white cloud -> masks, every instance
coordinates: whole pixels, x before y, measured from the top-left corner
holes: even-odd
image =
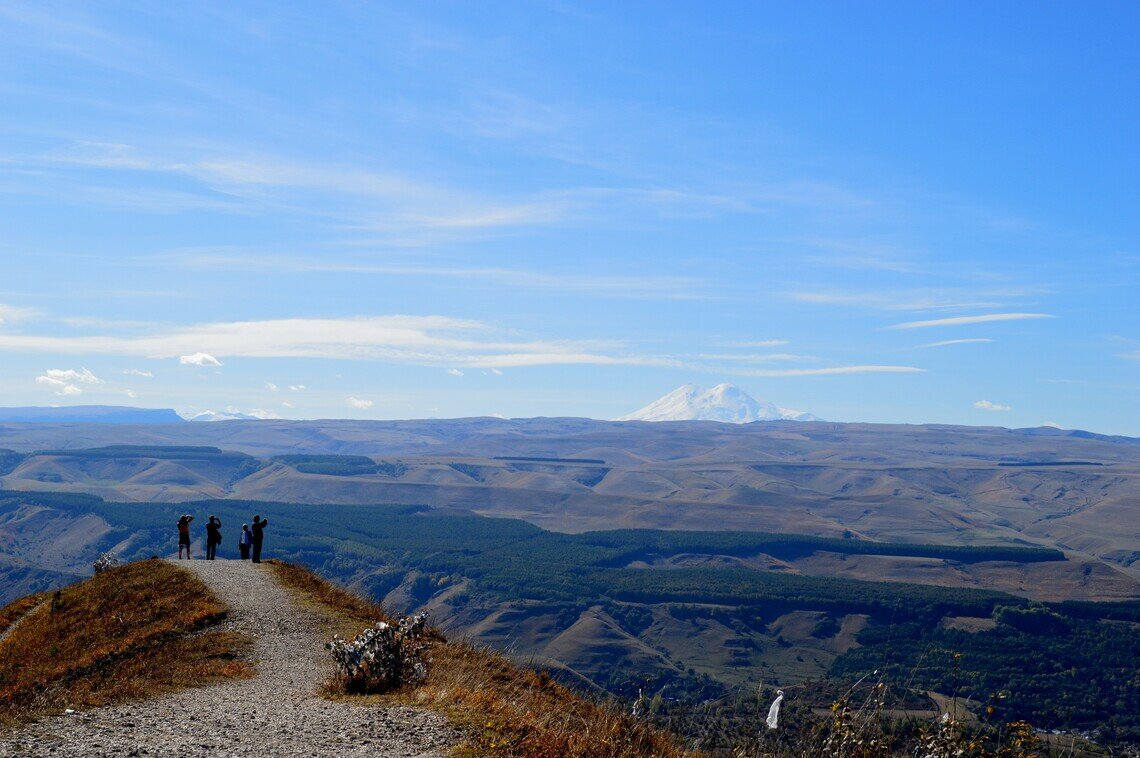
[[[757,369],[721,370],[725,373],[742,376],[763,377],[791,377],[837,375],[845,375],[871,373],[924,373],[926,369],[908,366],[888,365],[852,365],[821,368],[778,369],[767,370]]]
[[[265,386],[267,390],[272,392],[276,392],[280,389],[277,385],[271,382],[267,382]]]
[[[1031,313],[996,313],[992,314],[953,317],[940,319],[906,322],[886,327],[890,329],[909,329],[964,325],[982,323],[1033,319],[1054,318],[1051,314]]]
[[[821,360],[817,357],[804,355],[781,353],[757,354],[742,354],[728,353],[726,354],[700,354],[690,357],[702,360],[713,361],[727,361],[753,363],[780,362],[809,362]]]
[[[776,339],[767,339],[769,340],[746,341],[736,341],[723,344],[728,347],[755,348],[768,348],[781,346],[789,344],[788,340]]]
[[[182,365],[192,365],[204,367],[219,367],[223,365],[218,359],[211,355],[204,352],[197,352],[192,354],[179,356],[179,363]]]
[[[283,407],[290,408],[295,408],[295,406],[291,403],[287,401],[282,401],[281,404]]]
[[[300,392],[306,389],[305,385],[288,385],[288,390],[295,392]]]
[[[137,393],[130,389],[125,389],[124,393],[128,398],[133,399],[137,398]]]
[[[148,259],[157,263],[167,263],[196,270],[215,271],[263,271],[269,269],[279,272],[303,274],[319,273],[459,279],[505,287],[588,294],[597,297],[654,300],[690,300],[711,298],[709,282],[685,276],[598,274],[587,275],[570,272],[554,273],[490,267],[465,267],[417,263],[395,264],[354,263],[302,258],[283,258],[279,255],[215,252],[208,250],[179,252],[154,256]]]
[[[356,409],[365,410],[370,409],[373,405],[373,400],[362,399],[351,396],[348,396],[345,401],[348,406]]]
[[[889,311],[947,311],[971,309],[996,309],[1012,308],[1017,303],[1049,294],[1050,290],[1037,286],[1028,285],[1003,287],[917,287],[901,289],[817,290],[789,292],[786,296],[795,301],[821,305],[844,306]]]
[[[13,306],[0,303],[0,326],[30,318],[38,314],[37,310],[29,308]]]
[[[1041,424],[1041,426],[1059,429],[1062,429],[1061,425],[1054,421],[1046,421]]]
[[[135,376],[145,378],[153,378],[153,373],[150,371],[135,369],[125,369],[121,373],[125,375]]]
[[[492,328],[481,322],[442,316],[412,316],[393,315],[327,319],[298,318],[258,321],[209,323],[182,327],[163,333],[144,332],[126,336],[87,336],[65,337],[0,334],[0,350],[33,350],[75,354],[88,353],[138,355],[160,359],[178,356],[181,363],[216,367],[222,363],[215,357],[280,358],[310,358],[381,361],[387,363],[489,370],[530,366],[579,365],[612,366],[655,366],[724,373],[722,363],[687,359],[678,356],[637,354],[626,351],[621,342],[520,339],[515,332]],[[924,369],[907,366],[855,365],[763,371],[739,368],[726,371],[746,376],[803,376],[837,374],[919,372]]]
[[[501,337],[483,323],[443,316],[404,316],[397,315],[330,319],[287,319],[260,321],[210,323],[179,328],[164,334],[144,333],[128,336],[86,336],[64,337],[0,334],[0,350],[32,350],[56,352],[138,355],[154,358],[178,357],[182,365],[221,366],[220,357],[280,358],[287,357],[376,360],[423,365],[470,365],[478,367],[525,365],[658,363],[656,359],[617,357],[594,352],[598,347],[611,347],[613,343],[520,340]]]
[[[78,370],[70,369],[48,369],[43,376],[37,378],[37,382],[49,384],[55,384],[60,385],[68,383],[80,383],[92,385],[104,383],[101,379],[96,376],[87,368],[82,368]]]
[[[104,383],[87,368],[76,369],[50,369],[35,379],[37,384],[53,389],[57,395],[72,396],[82,394],[83,390],[78,384],[93,385]]]
[[[502,376],[503,372],[499,369],[495,368],[491,368],[490,373],[497,376]]]
[[[995,342],[990,338],[969,338],[967,339],[953,339],[934,342],[917,345],[914,349],[920,349],[935,348],[963,344],[988,343]]]
[[[464,372],[460,370],[454,368],[450,368],[446,370],[448,374],[456,377],[460,377],[464,376]]]
[[[997,412],[1003,412],[1012,411],[1012,407],[1008,405],[998,403],[994,403],[987,400],[979,400],[972,404],[975,409]]]

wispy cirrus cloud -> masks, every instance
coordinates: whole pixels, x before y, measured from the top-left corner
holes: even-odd
[[[926,349],[944,347],[956,345],[990,343],[995,341],[991,338],[964,338],[962,339],[952,339],[933,342],[918,345],[913,349]]]
[[[296,318],[258,321],[205,323],[159,331],[141,331],[134,334],[61,336],[0,334],[0,350],[79,354],[131,355],[159,359],[178,359],[181,364],[209,367],[222,365],[222,358],[314,358],[376,361],[389,363],[479,369],[556,365],[631,366],[654,366],[747,376],[813,376],[867,373],[906,373],[923,371],[916,367],[866,364],[765,369],[742,367],[740,361],[710,356],[649,355],[630,350],[621,342],[523,339],[481,322],[450,317],[390,315],[343,318]],[[778,355],[750,356],[755,361],[809,360],[806,356]]]
[[[973,403],[973,407],[976,409],[994,412],[1007,412],[1012,411],[1012,407],[1005,404],[997,403],[986,400],[980,400]]]
[[[47,179],[46,173],[71,170],[176,176],[192,183],[198,190],[183,196],[188,208],[200,208],[204,202],[216,210],[244,213],[293,209],[308,216],[325,216],[345,230],[379,233],[391,244],[416,245],[451,238],[456,234],[557,224],[588,218],[623,218],[631,212],[666,218],[696,218],[731,213],[760,213],[770,204],[793,205],[818,201],[827,188],[803,183],[734,195],[666,187],[609,186],[571,186],[500,196],[486,191],[425,182],[399,172],[301,160],[279,155],[264,155],[251,151],[195,146],[150,148],[118,143],[76,141],[39,155],[7,157],[4,162],[23,172],[27,181]],[[147,193],[127,187],[71,183],[70,188],[85,202],[97,201],[100,191],[112,205],[117,199],[136,210],[146,210]],[[180,196],[163,197],[153,210],[169,212]],[[827,202],[836,203],[841,192],[832,187]]]
[[[916,262],[914,252],[899,247],[880,243],[836,238],[808,237],[799,241],[819,251],[806,257],[805,261],[812,265],[829,268],[883,271],[908,274],[921,273],[922,269]]]
[[[766,348],[777,347],[789,344],[789,340],[779,339],[769,339],[765,340],[743,341],[733,341],[718,343],[725,347],[754,348]]]
[[[1056,318],[1052,315],[1040,313],[1015,313],[998,313],[944,318],[940,319],[913,321],[891,325],[886,329],[899,330],[968,325],[974,324],[1011,321]]]
[[[31,308],[8,305],[0,303],[0,326],[32,318],[40,314],[37,309]]]
[[[746,354],[724,353],[707,354],[703,353],[684,357],[705,361],[723,361],[749,363],[790,362],[812,362],[820,360],[818,357],[805,355],[786,353]]]
[[[790,377],[829,376],[879,373],[896,374],[925,373],[926,369],[917,367],[894,365],[849,365],[815,368],[777,369],[727,369],[724,373],[740,376],[745,376],[767,378]]]
[[[479,282],[495,286],[589,294],[602,297],[636,299],[683,300],[709,299],[716,296],[712,283],[697,278],[681,276],[556,273],[494,267],[470,267],[426,264],[376,264],[236,253],[189,251],[141,258],[144,263],[167,264],[194,270],[209,271],[267,271],[302,274],[323,273],[404,277],[421,277],[451,279]]]
[[[854,291],[836,290],[804,290],[787,293],[787,297],[794,301],[820,305],[843,306],[886,311],[946,311],[1008,307],[1044,291],[1034,288],[987,289],[968,288],[909,288],[911,289]]]

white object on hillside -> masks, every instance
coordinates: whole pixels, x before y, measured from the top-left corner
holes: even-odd
[[[693,384],[686,384],[633,413],[620,417],[616,421],[659,421],[704,420],[741,424],[757,421],[779,420],[814,421],[821,420],[809,413],[783,408],[766,401],[758,401],[736,386],[728,383],[721,383],[709,390]]]
[[[766,720],[767,727],[771,730],[777,728],[780,705],[784,697],[783,690],[777,690],[777,696],[771,705]]]

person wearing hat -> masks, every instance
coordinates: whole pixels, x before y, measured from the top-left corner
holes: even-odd
[[[182,560],[183,554],[183,549],[185,549],[186,559],[191,559],[190,551],[191,547],[189,525],[194,517],[188,514],[184,514],[179,519],[177,525],[178,530],[179,550],[178,558]]]

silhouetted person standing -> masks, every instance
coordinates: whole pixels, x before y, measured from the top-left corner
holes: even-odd
[[[222,537],[220,529],[221,524],[220,519],[213,515],[210,515],[206,529],[207,535],[206,560],[215,560],[217,546],[222,542]]]
[[[268,519],[260,519],[260,515],[254,515],[252,527],[252,563],[260,563],[260,558],[264,537],[263,529],[268,525]]]
[[[186,560],[191,558],[190,552],[191,546],[189,524],[194,518],[186,513],[179,518],[177,525],[178,531],[179,549],[178,558],[182,559],[184,549]]]
[[[243,524],[241,533],[239,536],[239,544],[240,558],[247,561],[250,557],[250,551],[252,543],[252,535],[248,524]]]

